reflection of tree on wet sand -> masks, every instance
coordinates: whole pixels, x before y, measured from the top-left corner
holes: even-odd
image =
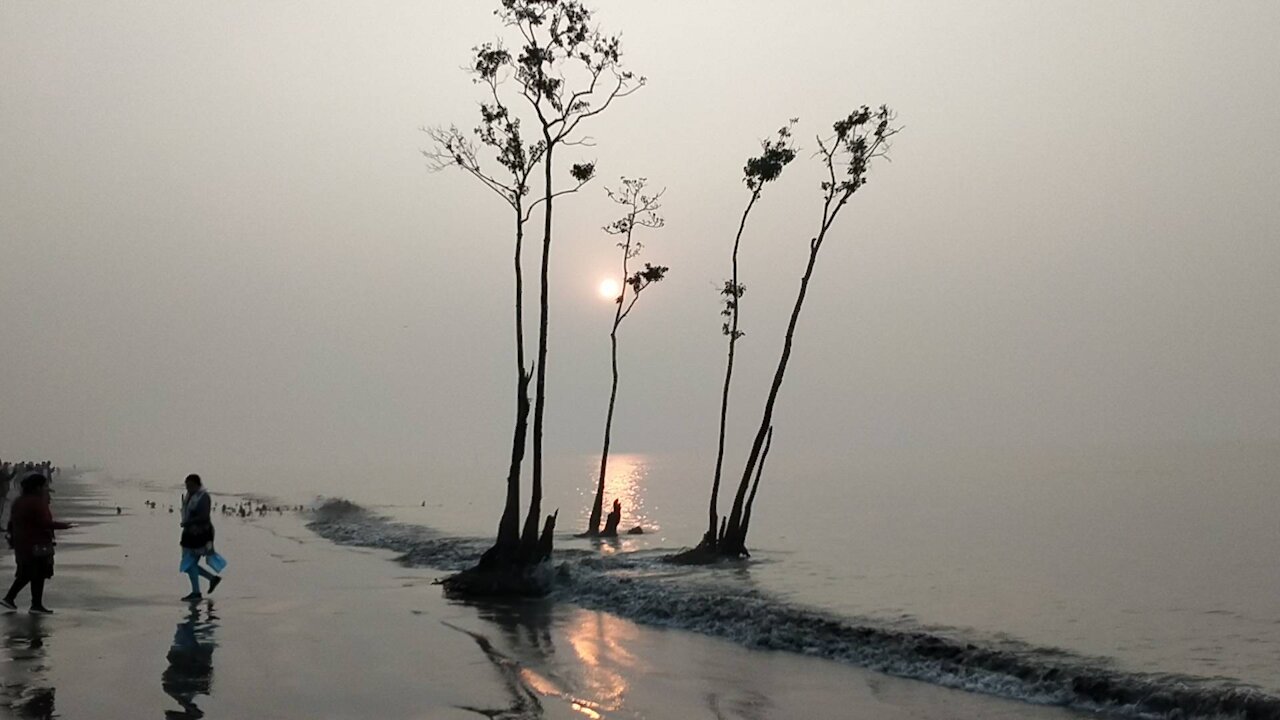
[[[622,707],[630,685],[626,676],[639,671],[637,658],[627,648],[636,638],[635,625],[607,613],[595,611],[577,610],[568,624],[568,640],[580,664],[583,675],[580,684],[593,699],[591,709],[617,711]],[[597,716],[590,713],[584,713],[591,717]]]
[[[729,701],[728,715],[722,705],[722,699],[718,693],[711,693],[707,695],[708,706],[716,720],[730,720],[730,718],[740,718],[744,720],[760,720],[765,717],[766,711],[772,708],[772,704],[764,693],[748,693],[748,697]]]
[[[511,700],[510,705],[505,708],[487,709],[463,705],[457,707],[496,720],[533,720],[543,717],[543,709],[537,693],[525,680],[523,668],[518,663],[496,649],[486,637],[446,622],[445,625],[468,635],[475,641],[490,662],[498,670],[500,677]]]
[[[501,631],[510,649],[523,659],[536,664],[546,663],[554,654],[555,649],[551,633],[552,620],[552,604],[543,600],[534,602],[486,603],[474,605],[482,619],[496,625]]]
[[[473,638],[499,673],[512,700],[508,708],[487,710],[469,707],[462,708],[488,717],[517,719],[542,717],[541,699],[552,698],[561,700],[573,711],[591,719],[628,714],[623,708],[629,686],[628,673],[640,671],[639,664],[626,647],[634,636],[634,626],[606,613],[577,610],[572,612],[564,628],[573,654],[569,663],[557,662],[552,630],[556,612],[551,602],[530,603],[479,605],[480,617],[498,627],[510,655],[503,653],[484,635],[449,625]]]
[[[41,617],[30,615],[16,615],[5,618],[5,650],[6,660],[0,673],[0,692],[5,706],[19,718],[49,720],[55,717],[54,704],[55,689],[46,685],[45,640],[50,634]]]
[[[201,603],[193,603],[185,620],[178,624],[171,646],[167,654],[168,666],[162,673],[161,680],[163,691],[176,700],[184,709],[165,711],[165,717],[175,720],[201,718],[205,715],[194,702],[196,695],[211,695],[213,669],[212,656],[216,644],[213,639],[213,632],[218,625],[212,602],[205,606],[205,620],[201,621]]]

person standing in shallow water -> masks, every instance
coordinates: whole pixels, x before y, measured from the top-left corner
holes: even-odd
[[[207,564],[213,552],[214,530],[211,520],[211,498],[203,486],[199,474],[189,474],[185,480],[186,494],[182,497],[181,516],[181,537],[182,559],[179,570],[188,575],[191,585],[191,593],[183,597],[184,601],[198,600],[203,597],[199,580],[201,575],[209,581],[209,590],[211,594],[221,581],[221,577],[200,566],[200,561],[203,557]]]
[[[0,607],[11,611],[16,610],[16,595],[30,583],[31,600],[30,613],[35,614],[49,614],[53,612],[43,605],[43,593],[45,580],[53,576],[54,530],[73,528],[73,524],[54,521],[50,511],[48,480],[43,474],[31,472],[20,480],[22,495],[14,501],[10,514],[11,543],[14,549],[17,568],[15,580],[0,603]]]

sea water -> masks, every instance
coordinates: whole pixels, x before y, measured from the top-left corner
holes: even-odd
[[[1263,443],[1168,448],[1087,448],[1056,450],[857,450],[803,455],[776,450],[765,471],[748,540],[751,561],[719,568],[674,568],[660,561],[665,553],[697,543],[708,522],[710,457],[617,453],[610,459],[604,503],[623,502],[622,530],[639,526],[645,533],[602,542],[571,537],[584,528],[595,490],[599,456],[554,457],[547,465],[544,511],[559,510],[560,599],[648,623],[724,637],[749,646],[815,655],[942,684],[1041,702],[1133,714],[1280,717],[1280,467],[1280,445]],[[467,477],[461,471],[398,479],[392,488],[347,484],[344,494],[367,507],[367,515],[339,517],[317,529],[340,541],[381,545],[406,552],[408,563],[463,568],[490,539],[500,508],[503,477]],[[727,463],[719,509],[728,512],[741,468]]]

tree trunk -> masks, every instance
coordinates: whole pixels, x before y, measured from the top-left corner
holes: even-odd
[[[703,541],[704,545],[712,546],[716,545],[716,533],[718,494],[721,482],[726,433],[728,404],[735,354],[735,348],[738,337],[739,317],[739,309],[741,294],[738,290],[738,257],[740,242],[747,218],[760,193],[758,189],[753,192],[741,218],[732,253],[732,279],[734,297],[730,325],[728,356],[722,394],[717,452],[712,490],[709,507],[709,521],[707,533]]]
[[[617,344],[617,328],[618,322],[616,318],[614,328],[610,335],[611,345],[611,359],[612,377],[611,390],[606,419],[602,455],[600,464],[597,489],[587,529],[587,535],[595,537],[599,534],[603,508],[607,463],[611,438],[611,425],[615,407],[618,383]]]
[[[558,515],[558,511],[546,517],[542,532],[538,540],[537,554],[534,559],[535,563],[539,563],[550,559],[553,549],[553,542],[554,532]]]
[[[545,387],[549,305],[548,296],[549,260],[552,238],[552,204],[553,200],[552,163],[553,142],[544,127],[544,138],[547,143],[544,160],[544,231],[540,266],[539,331],[534,408],[533,435],[533,462],[530,504],[524,527],[523,544],[526,557],[537,556],[538,522],[541,516],[542,483],[543,467],[542,446],[545,403]]]
[[[519,532],[519,494],[520,470],[525,451],[529,410],[528,386],[532,375],[522,372],[518,393],[518,409],[509,469],[507,500],[499,526],[497,539],[494,545],[482,555],[479,566],[482,570],[517,564],[521,556],[521,544]]]
[[[613,507],[611,511],[608,515],[604,529],[600,534],[601,537],[617,537],[621,518],[621,509],[620,502],[615,499]]]
[[[503,553],[514,557],[518,549],[520,533],[520,490],[521,468],[525,452],[528,429],[529,401],[528,388],[531,377],[526,369],[523,330],[523,283],[522,252],[524,223],[521,204],[518,199],[515,206],[516,218],[516,238],[514,258],[515,284],[515,325],[517,365],[517,407],[507,485],[506,500],[498,531],[497,545],[504,548]]]
[[[753,507],[760,481],[770,448],[774,427],[770,425],[751,489],[746,502],[742,520],[740,533],[743,539],[744,550],[745,552],[745,538],[748,532]]]
[[[512,561],[518,556],[520,543],[519,524],[519,490],[522,461],[525,453],[530,405],[528,394],[528,386],[532,376],[527,373],[522,373],[519,389],[517,417],[507,481],[507,496],[504,511],[500,522],[496,546],[499,558]]]
[[[784,340],[784,346],[766,402],[762,421],[754,440],[735,499],[721,551],[724,555],[737,556],[746,556],[745,535],[742,531],[742,512],[746,494],[772,422],[772,415],[792,349],[794,333],[813,272],[818,252],[828,224],[824,222],[821,233],[811,240],[808,262],[790,318]]]

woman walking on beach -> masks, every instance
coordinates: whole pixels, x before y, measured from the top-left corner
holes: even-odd
[[[220,572],[226,563],[213,549],[214,529],[211,520],[211,498],[203,486],[198,474],[190,474],[185,478],[186,494],[182,497],[181,518],[182,532],[180,542],[182,553],[180,572],[186,573],[190,580],[192,592],[181,599],[185,601],[201,600],[202,596],[199,579],[203,575],[209,582],[209,590],[211,594],[221,581],[221,577],[200,566],[199,562],[202,557],[209,566]]]
[[[43,593],[45,580],[53,576],[54,530],[73,528],[73,524],[54,521],[49,506],[48,479],[42,474],[33,471],[20,480],[22,495],[15,500],[10,511],[10,540],[15,553],[16,577],[8,592],[0,602],[0,607],[10,611],[15,611],[17,594],[30,583],[31,599],[30,613],[35,614],[49,614],[53,612],[43,605]]]

